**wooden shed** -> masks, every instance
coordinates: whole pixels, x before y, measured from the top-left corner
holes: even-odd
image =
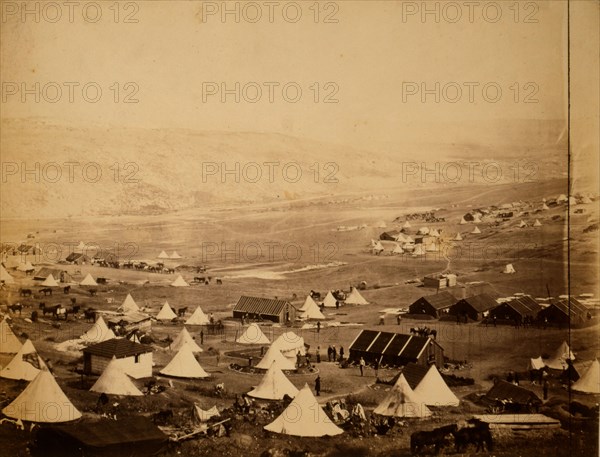
[[[84,372],[87,376],[91,374],[100,375],[114,356],[117,359],[125,373],[136,379],[148,377],[152,377],[152,367],[153,363],[152,348],[149,346],[134,342],[124,338],[115,338],[93,345],[83,349],[84,361]]]
[[[484,294],[475,295],[462,299],[457,302],[449,309],[449,313],[460,318],[468,317],[470,319],[474,321],[478,321],[486,317],[487,313],[498,306],[496,300],[489,295],[484,293]]]
[[[244,317],[251,319],[269,320],[275,322],[285,324],[283,323],[293,322],[296,318],[297,309],[288,301],[284,300],[263,298],[245,296],[241,296],[233,310],[233,317],[238,319]]]
[[[428,315],[438,319],[441,314],[447,313],[450,307],[455,304],[456,298],[450,293],[446,291],[439,292],[441,293],[421,297],[409,306],[409,313],[413,315]]]

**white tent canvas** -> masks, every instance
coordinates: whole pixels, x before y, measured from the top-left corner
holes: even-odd
[[[428,406],[459,406],[459,400],[447,385],[434,364],[433,364],[414,390],[415,394],[423,399]]]
[[[325,316],[321,312],[319,307],[309,294],[300,310],[300,317],[303,319],[325,319]]]
[[[93,392],[104,393],[109,395],[130,396],[143,396],[143,394],[136,386],[125,372],[124,372],[117,359],[114,356],[113,358],[106,367],[101,375],[95,383],[89,390]]]
[[[136,312],[140,311],[140,309],[136,303],[131,295],[132,294],[128,294],[122,304],[119,308],[119,310],[125,313]]]
[[[457,234],[454,239],[454,241],[462,241],[463,239],[460,233],[457,233]]]
[[[460,225],[464,225],[468,223],[467,222],[464,218],[465,217],[462,217],[459,223]]]
[[[292,398],[293,398],[297,395],[298,390],[289,380],[277,365],[278,364],[274,361],[271,366],[264,375],[259,384],[247,394],[250,396],[255,398],[273,400],[282,400],[286,394]]]
[[[418,244],[416,244],[412,254],[414,256],[426,255],[426,251],[422,243]]]
[[[543,203],[542,208],[542,210],[549,210],[549,208],[546,203]]]
[[[157,320],[169,320],[169,321],[177,317],[178,316],[174,313],[169,304],[166,300],[156,317]]]
[[[298,393],[281,415],[277,417],[274,421],[264,427],[265,430],[277,433],[298,436],[320,437],[321,436],[335,436],[343,433],[342,429],[338,427],[331,421],[317,401],[307,384],[298,392]]]
[[[505,274],[512,274],[516,273],[516,271],[513,266],[512,264],[507,264],[504,269],[503,272]]]
[[[179,334],[171,344],[171,350],[179,351],[183,345],[188,344],[193,352],[203,352],[203,349],[198,345],[196,343],[186,328],[184,327]]]
[[[476,214],[475,214],[473,219],[473,223],[480,223],[482,222],[480,216]]]
[[[402,226],[402,228],[407,229],[412,227],[410,223],[408,222],[410,221],[406,221]]]
[[[29,271],[34,269],[34,267],[29,260],[25,262],[20,264],[19,265],[17,268],[18,271],[24,272]],[[0,278],[1,280],[1,276]]]
[[[539,358],[531,358],[530,360],[529,369],[535,370],[539,370],[545,367],[545,364],[541,357],[537,357]]]
[[[392,249],[392,254],[394,254],[399,255],[404,253],[404,251],[399,243],[396,243],[396,244],[393,250]]]
[[[104,320],[101,316],[100,316],[89,330],[84,333],[80,338],[87,343],[98,343],[112,339],[116,337],[113,331],[109,329]]]
[[[188,343],[184,343],[167,366],[160,371],[161,374],[169,376],[185,378],[206,378],[210,376],[201,366],[196,359],[192,349]]]
[[[171,286],[176,287],[186,287],[190,285],[183,279],[181,275],[179,275],[171,284]]]
[[[335,308],[336,306],[336,300],[333,296],[330,290],[328,292],[324,300],[323,301],[323,305],[324,307]]]
[[[525,221],[521,220],[519,224],[520,229],[521,228],[523,228],[527,227],[527,223]]]
[[[590,366],[580,378],[580,379],[573,384],[572,389],[579,392],[589,393],[596,394],[600,394],[600,364],[596,358]]]
[[[97,283],[91,275],[91,274],[88,273],[84,279],[79,283],[82,286],[95,286],[99,285]]]
[[[279,369],[284,370],[295,370],[295,363],[289,359],[286,358],[276,346],[272,344],[267,351],[261,360],[256,366],[256,368],[267,370],[275,362]]]
[[[294,332],[290,331],[282,334],[273,342],[273,346],[277,347],[281,352],[285,356],[291,358],[295,358],[299,351],[302,356],[306,355],[304,342],[304,338],[297,335]]]
[[[157,257],[160,259],[168,259],[169,257],[169,256],[164,250],[162,251],[161,251]]]
[[[55,279],[52,274],[49,274],[47,278],[41,283],[41,286],[48,287],[59,287],[59,285],[57,281]]]
[[[479,234],[481,233],[480,229],[476,226],[475,227],[471,233],[474,234]]]
[[[194,311],[190,317],[186,320],[185,324],[188,325],[206,325],[210,323],[209,319],[202,310],[200,306],[198,306]]]
[[[536,219],[533,225],[534,227],[538,227],[542,226],[541,222],[537,219]]]
[[[373,411],[374,414],[396,417],[414,417],[418,418],[431,416],[431,412],[421,397],[415,393],[406,380],[402,373],[396,383],[392,388],[389,393],[384,399]]]
[[[181,256],[175,251],[173,251],[171,255],[168,257],[171,259],[180,259],[183,257]]]
[[[5,415],[11,418],[34,422],[55,423],[72,421],[81,418],[81,414],[70,401],[63,392],[53,376],[47,369],[40,371],[36,377],[13,402],[2,410]]]
[[[381,252],[385,249],[383,245],[382,245],[380,241],[376,241],[372,248],[373,253],[377,253]]]
[[[582,204],[590,204],[594,202],[588,197],[588,196],[584,196],[581,201]]]
[[[252,344],[261,345],[270,344],[270,341],[262,331],[258,324],[252,322],[242,333],[236,340],[237,343],[244,344]]]
[[[379,228],[386,228],[387,226],[386,222],[384,221],[380,221],[374,225],[376,226],[374,227]]]
[[[571,351],[567,343],[564,341],[555,352],[552,357],[544,361],[547,366],[552,369],[558,370],[562,370],[567,368],[566,360],[569,359],[573,361],[575,360],[575,356]]]
[[[8,324],[6,317],[0,323],[0,353],[9,354],[15,354],[19,352],[23,345],[16,336]]]
[[[6,284],[14,284],[14,279],[8,272],[4,267],[4,266],[0,264],[0,282],[4,282]]]
[[[346,304],[361,305],[365,305],[369,304],[355,287],[354,286],[351,290],[350,294],[348,296],[345,301]]]
[[[0,372],[0,377],[10,379],[32,381],[39,373],[41,369],[47,368],[45,363],[38,353],[30,340],[27,340],[6,367],[3,368]]]
[[[221,416],[216,405],[211,408],[207,410],[203,410],[197,403],[194,403],[194,414],[197,419],[201,422],[206,422],[211,418]]]

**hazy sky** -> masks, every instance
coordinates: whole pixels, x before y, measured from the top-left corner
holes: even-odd
[[[33,14],[22,16],[20,2],[2,2],[2,117],[37,116],[80,123],[113,124],[159,128],[178,127],[204,130],[269,131],[364,146],[431,140],[432,125],[443,124],[451,136],[451,126],[500,119],[563,119],[566,115],[566,2],[553,0],[533,2],[498,1],[484,11],[485,2],[475,2],[472,11],[465,2],[321,1],[316,24],[314,2],[272,2],[272,24],[268,2],[227,2],[228,10],[239,8],[239,24],[233,13],[221,18],[224,2],[121,2],[116,24],[114,2],[100,2],[102,16],[95,24],[84,21],[81,3],[76,5],[71,24],[68,7],[62,6],[60,20],[54,7],[40,7],[39,23]],[[598,3],[590,1],[572,3],[586,22],[573,30],[586,38],[579,43],[597,43]],[[21,83],[31,86],[36,82],[62,85],[63,92],[59,98],[50,84],[37,104],[32,94],[22,103]],[[103,91],[97,103],[84,101],[80,87],[94,81]],[[231,89],[240,82],[240,103],[236,103],[232,94],[221,102],[221,82]],[[282,87],[288,83],[287,96],[294,99],[297,86],[303,90],[296,104],[285,100]],[[124,103],[122,98],[137,87],[136,104]],[[76,81],[73,103],[69,102],[67,83]],[[584,72],[593,82],[598,73],[597,64]],[[579,56],[584,60],[594,59],[594,47]],[[422,84],[433,90],[422,103]],[[421,15],[424,5],[439,14]],[[269,103],[269,87],[264,83],[272,83],[274,101]],[[88,8],[86,17],[92,20],[98,11]],[[582,99],[597,98],[597,88]],[[327,95],[339,103],[323,103]],[[256,97],[256,85],[262,88],[262,97]],[[117,81],[120,101],[114,102]],[[123,23],[127,15],[138,23]],[[259,9],[262,18],[251,24]],[[299,10],[303,16],[292,24]],[[96,96],[92,86],[87,95]],[[256,104],[243,100],[256,98]],[[220,91],[209,96],[207,90]],[[338,23],[324,23],[327,18]]]

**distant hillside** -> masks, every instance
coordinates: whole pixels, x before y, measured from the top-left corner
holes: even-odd
[[[7,119],[2,121],[1,147],[3,167],[1,206],[3,218],[61,217],[70,215],[151,214],[174,210],[231,204],[247,204],[302,200],[308,198],[332,196],[357,191],[383,192],[391,188],[448,185],[443,176],[424,182],[419,171],[406,177],[407,163],[414,163],[434,169],[436,160],[443,165],[450,160],[497,161],[505,171],[499,183],[516,179],[507,171],[518,160],[534,160],[538,165],[537,180],[562,176],[565,170],[564,152],[559,140],[560,132],[540,132],[539,122],[535,127],[535,134],[547,141],[534,148],[527,129],[517,129],[512,141],[517,147],[507,148],[505,140],[498,149],[492,145],[435,143],[431,139],[420,146],[409,146],[393,154],[361,150],[350,147],[270,133],[237,133],[172,130],[65,126],[40,120]],[[222,162],[229,171],[239,166],[238,183],[234,172],[221,177]],[[266,162],[278,162],[271,179]],[[27,170],[34,170],[37,162],[39,172],[27,174]],[[556,123],[549,122],[548,129],[557,129]],[[527,137],[528,141],[519,142],[520,137]],[[481,176],[476,174],[476,181],[481,183]],[[81,169],[87,163],[86,174]],[[289,163],[285,174],[282,168]]]

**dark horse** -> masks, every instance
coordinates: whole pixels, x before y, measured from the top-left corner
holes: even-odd
[[[12,304],[14,305],[9,305],[8,308],[12,313],[15,313],[17,310],[19,313],[20,316],[23,308],[23,305],[19,304]]]
[[[188,307],[183,307],[185,308],[179,308],[177,311],[178,318],[179,317],[184,317],[187,311]]]
[[[48,295],[52,296],[52,288],[48,287],[40,289],[40,292],[44,294],[45,296]]]
[[[437,455],[443,446],[447,444],[446,437],[451,434],[457,431],[458,427],[455,423],[437,428],[431,431],[419,431],[411,434],[410,440],[411,452],[415,454],[421,451],[424,446],[435,446],[435,454]]]
[[[96,318],[96,312],[93,308],[89,308],[85,310],[84,309],[84,314],[86,321],[88,321],[95,322]]]
[[[69,294],[70,292],[71,286],[65,286],[63,289],[64,294]]]
[[[25,289],[21,288],[20,290],[19,288],[19,295],[23,297],[27,296],[31,297],[33,294],[32,290],[30,289]]]
[[[476,444],[476,452],[484,451],[486,446],[488,452],[493,450],[493,442],[491,433],[488,424],[481,421],[476,421],[475,426],[462,428],[452,433],[454,437],[456,452],[461,452],[467,448],[469,444]]]

